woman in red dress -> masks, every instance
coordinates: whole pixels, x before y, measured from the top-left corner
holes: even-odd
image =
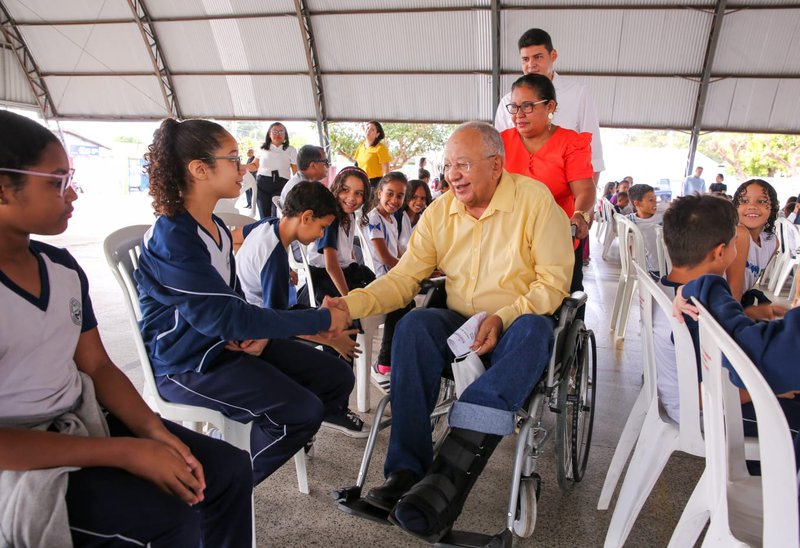
[[[576,263],[571,290],[582,289],[582,256],[596,194],[591,161],[591,133],[578,133],[552,124],[552,118],[557,106],[555,91],[551,81],[543,75],[529,74],[521,77],[512,84],[512,102],[507,106],[515,126],[501,133],[506,152],[505,169],[510,172],[522,174],[544,183],[550,190],[559,206],[563,209],[575,227],[576,247]]]

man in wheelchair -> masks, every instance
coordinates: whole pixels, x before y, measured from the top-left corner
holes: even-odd
[[[364,499],[370,504],[390,512],[388,519],[410,534],[434,543],[448,532],[459,515],[468,494],[502,437],[515,431],[515,411],[524,404],[547,367],[555,324],[549,315],[557,310],[569,288],[574,255],[568,219],[544,184],[503,170],[504,152],[501,136],[490,125],[472,121],[459,126],[446,143],[443,167],[452,191],[433,202],[423,215],[411,237],[407,252],[390,272],[365,288],[330,302],[356,318],[385,313],[406,306],[419,291],[419,283],[437,268],[446,274],[447,309],[424,308],[411,311],[397,326],[392,350],[393,364],[391,375],[392,424],[388,453],[384,464],[385,484],[370,490]],[[436,402],[442,374],[454,358],[445,340],[472,315],[482,311],[489,314],[480,326],[472,348],[481,356],[487,370],[465,390],[448,415],[451,430],[434,461],[431,440],[430,415]]]

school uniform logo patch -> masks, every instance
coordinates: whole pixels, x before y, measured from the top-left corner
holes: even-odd
[[[77,299],[73,298],[70,301],[70,315],[72,320],[74,324],[80,326],[82,323],[82,310],[81,303]]]

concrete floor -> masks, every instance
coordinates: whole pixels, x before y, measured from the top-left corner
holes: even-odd
[[[624,344],[616,348],[608,327],[619,271],[616,243],[607,262],[600,259],[600,248],[592,235],[592,262],[585,269],[585,285],[589,298],[586,323],[596,333],[598,348],[597,405],[591,454],[585,479],[568,492],[558,490],[553,453],[549,447],[538,468],[543,480],[537,527],[530,539],[515,539],[515,546],[601,546],[612,512],[595,510],[606,471],[625,420],[641,386],[641,351],[637,309],[632,311]],[[382,526],[341,513],[328,494],[335,489],[354,484],[366,440],[356,440],[323,429],[317,436],[316,454],[308,464],[310,495],[299,494],[292,461],[255,489],[258,546],[370,546],[395,547],[424,545],[394,528]],[[102,338],[116,364],[141,388],[141,376],[127,316],[122,303],[120,291],[106,265],[101,246],[103,238],[114,229],[131,224],[152,223],[148,196],[137,194],[118,198],[110,195],[81,195],[70,227],[64,235],[43,239],[68,248],[87,272]],[[637,520],[626,546],[665,546],[704,464],[700,459],[678,454],[672,457]],[[514,445],[509,437],[499,447],[473,491],[455,528],[488,533],[497,533],[504,527]],[[367,488],[382,483],[382,460],[386,450],[388,431],[379,436],[377,452],[368,477]],[[373,409],[381,394],[373,388]]]

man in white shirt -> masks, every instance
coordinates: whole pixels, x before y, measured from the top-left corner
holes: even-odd
[[[310,145],[305,145],[298,150],[297,160],[298,171],[287,181],[282,190],[279,200],[282,207],[290,190],[300,182],[305,181],[320,181],[327,176],[330,164],[324,149],[318,146]]]
[[[547,76],[552,82],[555,88],[558,106],[554,115],[553,124],[579,132],[588,132],[592,134],[592,161],[595,185],[599,178],[599,173],[604,170],[604,164],[597,112],[593,98],[585,85],[570,78],[559,76],[554,70],[554,64],[558,56],[557,51],[553,48],[551,36],[543,29],[533,28],[525,32],[518,41],[523,74],[541,74]],[[506,107],[512,101],[510,92],[501,99],[497,109],[494,126],[499,132],[514,127],[511,116]]]
[[[704,179],[700,178],[703,172],[703,167],[698,166],[695,170],[694,176],[687,177],[684,182],[682,195],[687,196],[696,193],[704,194],[706,190],[706,185]]]

